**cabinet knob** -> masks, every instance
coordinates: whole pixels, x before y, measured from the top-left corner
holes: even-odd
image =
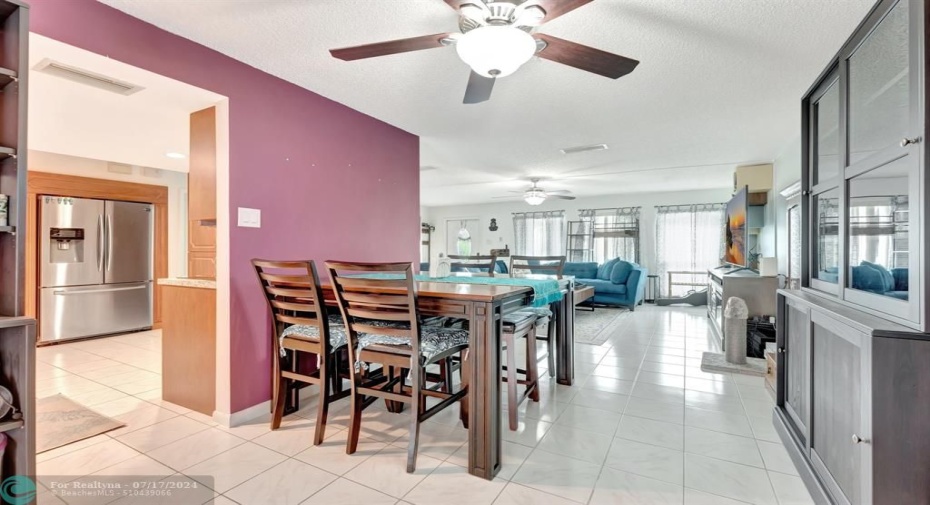
[[[777,347],[777,352],[781,354],[785,353],[785,349],[783,347],[779,347],[778,349]]]
[[[905,147],[909,145],[918,143],[921,141],[921,137],[916,137],[914,138],[903,138],[900,143],[900,147]]]
[[[864,443],[868,443],[868,440],[864,439],[863,439],[856,434],[853,434],[851,438],[853,443],[857,444]]]

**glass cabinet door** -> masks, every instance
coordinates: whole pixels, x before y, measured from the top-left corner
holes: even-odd
[[[816,135],[814,146],[816,152],[812,158],[812,185],[815,186],[833,181],[840,175],[843,161],[840,155],[840,119],[839,114],[840,106],[839,85],[835,80],[827,90],[813,105],[812,116],[816,126],[814,130]]]
[[[900,0],[848,59],[848,119],[849,165],[853,165],[886,148],[897,145],[911,133],[911,110],[909,30],[908,0]]]
[[[815,279],[832,284],[838,284],[840,255],[839,244],[839,188],[834,188],[812,197],[812,264],[811,274]]]

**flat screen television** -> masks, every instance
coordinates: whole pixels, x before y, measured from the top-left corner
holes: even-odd
[[[739,190],[727,204],[725,214],[725,227],[724,262],[728,264],[743,267],[748,267],[747,248],[747,236],[748,228],[747,224],[748,206],[748,186]]]

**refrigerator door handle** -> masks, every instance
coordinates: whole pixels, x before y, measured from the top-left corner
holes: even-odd
[[[113,239],[112,235],[113,231],[112,222],[112,216],[109,214],[107,214],[106,219],[107,219],[106,226],[107,245],[106,268],[107,272],[111,271],[113,250]]]
[[[131,291],[136,290],[145,289],[149,286],[145,284],[129,287],[123,287],[104,289],[82,290],[54,290],[53,294],[57,296],[75,295],[79,294],[102,293],[125,291]]]
[[[96,252],[97,258],[97,265],[98,271],[102,271],[103,265],[104,234],[103,231],[103,216],[99,215],[97,221],[97,248]]]

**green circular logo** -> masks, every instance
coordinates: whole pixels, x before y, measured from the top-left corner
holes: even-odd
[[[0,496],[6,502],[12,505],[27,505],[35,499],[36,495],[36,486],[33,480],[28,477],[16,475],[4,479],[0,485]]]

